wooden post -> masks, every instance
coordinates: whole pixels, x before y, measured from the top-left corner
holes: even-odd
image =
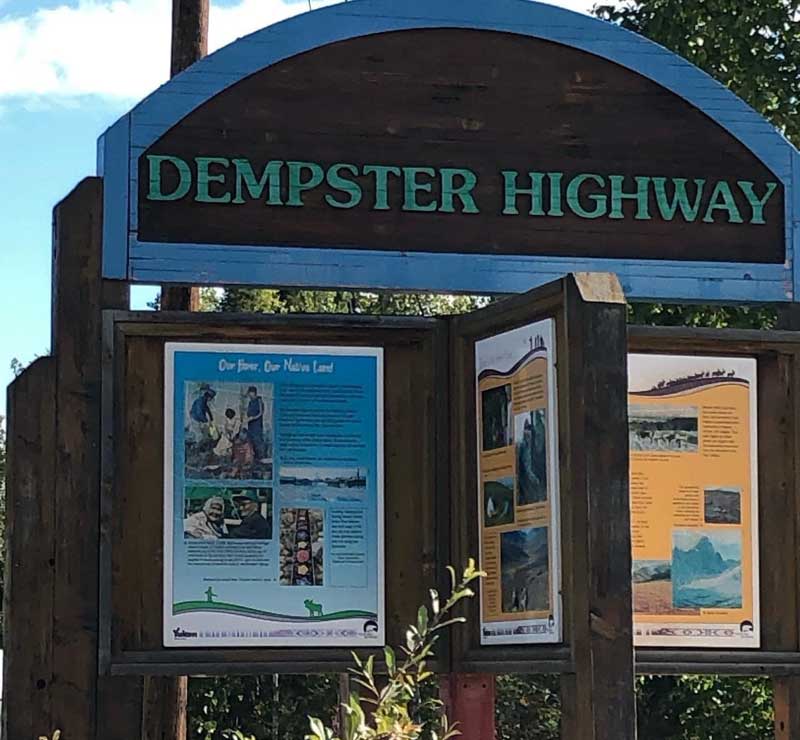
[[[86,178],[54,209],[53,359],[55,366],[55,400],[54,517],[49,531],[42,528],[41,537],[53,537],[53,607],[50,625],[52,632],[52,682],[40,692],[49,691],[51,729],[60,728],[64,737],[110,740],[139,738],[141,679],[100,676],[98,671],[99,537],[101,366],[102,308],[127,308],[128,284],[103,282],[101,275],[102,251],[102,181],[98,178]]]
[[[457,722],[461,740],[492,740],[496,737],[495,720],[495,705],[496,687],[495,676],[491,674],[461,673],[453,673],[442,676],[440,683],[440,695],[451,723]]]
[[[776,677],[772,679],[774,694],[773,700],[775,713],[774,730],[776,740],[795,740],[800,737],[800,712],[797,708],[800,704],[800,676],[791,676],[787,677]]]
[[[173,0],[172,12],[171,77],[175,76],[208,54],[208,34],[209,0]],[[200,306],[199,288],[183,286],[162,286],[160,305],[162,310],[198,311]]]
[[[55,502],[53,494],[55,483],[54,461],[55,403],[55,363],[52,356],[38,359],[9,387],[7,429],[7,499],[5,585],[3,610],[5,622],[2,738],[36,738],[52,730],[52,707],[50,688],[53,678],[53,655],[52,630],[54,575],[54,530]]]
[[[562,677],[562,737],[584,740],[631,740],[636,737],[633,649],[632,645],[630,520],[628,492],[628,459],[627,436],[626,358],[625,299],[614,290],[606,296],[602,276],[576,275],[574,284],[568,284],[567,307],[567,357],[569,380],[570,406],[566,423],[570,439],[569,458],[565,464],[573,499],[584,503],[572,507],[573,542],[564,545],[571,548],[571,573],[564,572],[565,592],[573,595],[567,619],[571,620],[575,671]]]

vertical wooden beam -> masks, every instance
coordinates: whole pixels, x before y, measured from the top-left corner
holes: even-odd
[[[563,421],[568,439],[565,489],[573,502],[572,543],[565,542],[563,547],[572,547],[572,573],[565,575],[566,596],[571,600],[569,614],[575,672],[562,678],[562,737],[578,740],[632,740],[636,735],[630,568],[631,564],[627,428],[627,341],[624,302],[606,276],[584,274],[566,282],[566,352],[557,361],[568,363],[569,416]]]
[[[209,0],[173,0],[172,11],[171,71],[170,76],[174,77],[200,59],[208,54],[208,45]],[[200,307],[200,294],[198,288],[183,286],[162,286],[160,304],[162,310],[198,311]]]
[[[759,449],[760,514],[763,521],[773,522],[780,509],[787,515],[791,513],[793,538],[776,524],[777,551],[794,563],[797,539],[800,534],[800,471],[797,464],[800,457],[800,436],[796,422],[800,417],[800,356],[796,353],[789,362],[787,358],[779,358],[775,360],[776,369],[768,386],[761,382],[764,376],[763,361],[759,366],[759,395],[766,398],[758,416],[762,417],[766,408],[778,409],[778,423],[780,434],[769,438],[767,446]],[[764,614],[774,625],[775,635],[770,633],[766,618],[762,620],[763,649],[799,650],[797,599],[800,594],[800,572],[795,568],[795,586],[793,594],[784,589],[780,599],[772,598],[780,609],[780,614]],[[774,735],[777,740],[800,740],[800,676],[772,677],[774,720]],[[778,306],[776,329],[800,331],[800,308],[794,303]],[[779,469],[783,474],[781,484],[776,490],[767,490],[763,483],[765,469]],[[761,569],[761,593],[773,586],[774,575]],[[772,538],[760,537],[760,550],[773,547]],[[765,440],[761,429],[769,420],[759,417],[759,440]],[[769,596],[778,597],[774,591]]]
[[[208,35],[209,5],[208,0],[173,0],[172,8],[171,65],[170,76],[174,77],[195,62],[207,55],[208,51]]]
[[[7,454],[5,587],[3,605],[5,623],[2,738],[36,738],[53,730],[50,688],[53,677],[53,655],[52,634],[54,582],[53,537],[54,506],[55,362],[51,356],[39,359],[9,386],[7,412]]]
[[[55,454],[54,519],[50,534],[54,537],[53,679],[50,686],[53,727],[61,728],[63,736],[102,740],[125,740],[139,737],[141,679],[100,676],[98,666],[101,360],[102,356],[102,308],[127,308],[129,291],[126,283],[104,283],[102,276],[102,179],[86,178],[54,209],[53,353],[56,371],[55,402]]]

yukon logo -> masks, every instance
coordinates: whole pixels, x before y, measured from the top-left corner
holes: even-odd
[[[195,638],[199,635],[195,632],[191,632],[184,630],[181,628],[175,628],[172,630],[175,639],[180,639]]]

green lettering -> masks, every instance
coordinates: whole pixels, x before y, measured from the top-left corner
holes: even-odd
[[[587,181],[591,180],[601,187],[605,187],[605,182],[604,178],[596,174],[589,174],[583,173],[578,175],[571,180],[567,187],[567,203],[574,214],[582,218],[593,219],[601,217],[605,215],[607,211],[607,196],[604,194],[592,194],[587,197],[596,204],[593,210],[586,210],[582,205],[580,200],[581,192],[581,186]]]
[[[246,188],[251,199],[259,199],[262,195],[264,190],[268,185],[268,197],[265,204],[272,206],[279,206],[283,205],[280,194],[280,172],[284,163],[278,160],[270,161],[266,164],[259,179],[257,181],[251,163],[246,159],[236,159],[232,160],[234,166],[236,178],[235,185],[235,196],[232,202],[236,204],[245,203],[242,192],[243,186]]]
[[[165,155],[147,155],[149,171],[149,187],[147,199],[155,201],[171,201],[178,200],[186,196],[190,189],[192,181],[191,169],[185,161],[177,157]],[[162,165],[168,162],[176,168],[178,175],[178,183],[172,193],[164,194],[162,187]]]
[[[767,183],[766,187],[766,191],[763,197],[759,199],[755,194],[754,189],[754,183],[747,181],[738,181],[737,184],[744,194],[752,210],[751,224],[764,224],[765,222],[763,215],[764,208],[767,202],[777,188],[777,183],[773,182]]]
[[[560,217],[564,216],[562,205],[561,183],[563,178],[563,173],[557,172],[547,173],[550,185],[550,205],[547,216]]]
[[[209,183],[214,182],[224,183],[226,177],[225,173],[212,175],[209,171],[210,165],[214,164],[227,167],[231,164],[227,158],[214,157],[196,157],[195,161],[197,168],[197,189],[195,201],[209,203],[228,203],[232,200],[229,192],[219,196],[212,196],[209,191]]]
[[[536,216],[544,216],[542,205],[542,189],[544,173],[536,172],[528,172],[531,184],[531,188],[521,188],[517,186],[517,171],[501,171],[504,179],[504,202],[503,215],[515,215],[519,213],[516,203],[517,195],[530,195],[531,201],[529,215]]]
[[[624,200],[634,200],[637,204],[635,220],[650,220],[648,199],[649,195],[648,187],[650,182],[650,177],[635,176],[636,188],[636,193],[628,193],[623,190],[625,177],[620,175],[611,175],[609,178],[611,194],[611,206],[608,216],[612,219],[624,219],[622,205]]]
[[[714,223],[713,211],[718,210],[724,210],[728,212],[728,223],[743,223],[739,210],[735,202],[730,186],[724,181],[719,181],[716,185],[710,199],[703,221],[707,223]]]
[[[471,214],[480,213],[471,192],[477,183],[477,176],[470,169],[456,168],[440,168],[441,186],[441,204],[439,208],[439,212],[454,213],[454,197],[458,197],[461,202],[461,212]],[[461,178],[462,184],[455,187],[455,177]]]
[[[389,210],[388,197],[388,175],[391,174],[398,176],[401,174],[400,168],[394,166],[372,165],[364,165],[362,169],[363,174],[367,175],[371,174],[375,174],[375,203],[372,210]]]
[[[344,193],[348,196],[347,200],[337,200],[332,194],[326,194],[325,199],[328,204],[335,208],[343,208],[347,209],[357,206],[360,202],[362,198],[362,189],[358,183],[344,178],[340,175],[341,170],[345,170],[354,176],[358,176],[358,168],[351,164],[342,163],[338,163],[331,166],[328,170],[326,175],[326,179],[329,186]]]
[[[672,199],[669,199],[666,190],[666,177],[653,177],[652,179],[658,208],[663,219],[667,221],[672,221],[679,207],[685,222],[694,222],[698,215],[705,184],[705,179],[697,179],[693,181],[696,187],[694,202],[690,203],[686,188],[687,178],[671,178],[674,188]]]
[[[299,207],[304,206],[301,194],[318,186],[324,180],[324,172],[321,166],[311,162],[289,161],[287,162],[289,173],[288,197],[286,203],[287,206],[295,206]],[[302,174],[306,170],[309,174],[308,178],[304,180]]]
[[[437,210],[437,205],[435,200],[423,205],[417,201],[417,193],[422,192],[426,192],[430,193],[432,190],[432,183],[421,183],[416,180],[419,175],[426,175],[429,177],[435,177],[436,173],[434,169],[422,167],[403,167],[404,195],[404,199],[402,210],[416,212],[428,212]]]

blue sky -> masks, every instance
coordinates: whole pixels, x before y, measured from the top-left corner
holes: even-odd
[[[52,207],[84,177],[95,173],[96,138],[140,99],[166,80],[168,73],[171,0],[0,0],[0,253],[4,270],[0,271],[0,387],[5,388],[13,378],[10,366],[13,357],[25,364],[50,350],[50,272]],[[212,0],[209,28],[211,50],[273,22],[309,9],[309,0]],[[584,11],[595,4],[590,0],[551,0],[553,4]],[[145,289],[135,292],[136,307],[143,307],[154,291]],[[311,0],[312,9],[328,4],[331,0]],[[0,414],[5,415],[5,392],[0,393]],[[142,54],[142,40],[147,38],[146,53]]]

